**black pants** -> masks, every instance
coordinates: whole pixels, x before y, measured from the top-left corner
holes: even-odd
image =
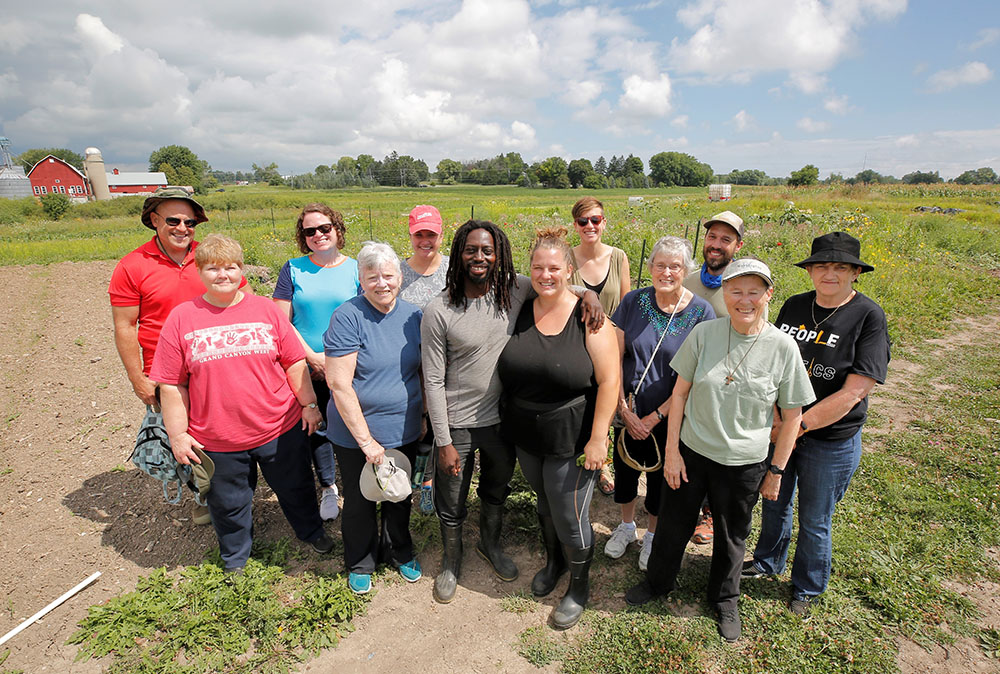
[[[376,503],[368,500],[361,493],[359,483],[361,472],[366,464],[364,452],[357,448],[346,448],[334,444],[337,462],[340,468],[343,490],[344,503],[341,515],[341,529],[344,547],[345,566],[349,572],[361,574],[373,574],[378,562],[378,552],[380,537]],[[409,530],[409,522],[412,499],[407,498],[397,503],[382,501],[380,507],[388,539],[391,562],[398,565],[407,563],[414,558],[412,542]],[[412,465],[415,460],[417,443],[411,443],[398,448],[408,459]]]
[[[475,465],[475,450],[480,449],[480,478],[477,493],[481,501],[493,505],[503,505],[510,492],[510,483],[516,464],[516,456],[513,448],[500,437],[498,424],[479,428],[461,429],[450,429],[454,447],[458,453],[460,462],[459,476],[455,476],[434,470],[434,498],[435,508],[442,523],[451,527],[460,526],[468,515],[466,503]],[[438,465],[438,447],[431,450],[434,467]]]
[[[621,457],[617,448],[620,435],[629,433],[625,428],[615,428],[614,435],[613,465],[615,472],[615,487],[614,502],[622,505],[632,503],[637,497],[639,480],[642,472],[628,466]],[[656,461],[656,453],[653,447],[652,438],[656,437],[661,457],[665,447],[667,423],[665,419],[654,426],[649,437],[645,440],[639,441],[627,436],[626,441],[630,456],[636,461],[644,465],[654,465]],[[649,515],[658,516],[662,491],[667,489],[662,469],[646,473],[646,493],[644,499],[644,508]]]
[[[759,488],[766,472],[767,461],[739,466],[725,466],[700,455],[681,443],[680,452],[685,464],[688,481],[675,490],[666,486],[663,490],[658,524],[647,569],[647,580],[658,593],[665,593],[674,589],[686,546],[696,527],[703,499],[707,495],[714,519],[713,551],[708,584],[708,599],[720,608],[736,608],[740,590],[740,573],[745,553],[745,540],[750,531],[752,512],[759,498]]]
[[[282,511],[299,539],[309,541],[316,539],[323,533],[310,466],[307,434],[297,422],[295,426],[271,441],[253,449],[233,452],[208,452],[216,465],[207,499],[209,509],[225,568],[230,569],[243,567],[249,557],[252,544],[252,500],[256,482],[258,466],[277,497]]]

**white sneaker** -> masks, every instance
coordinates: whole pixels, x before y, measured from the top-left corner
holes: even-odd
[[[339,514],[339,506],[338,501],[339,495],[336,486],[323,488],[322,491],[320,506],[320,515],[322,520],[333,520],[337,518]]]
[[[651,552],[652,545],[654,537],[654,533],[648,532],[643,536],[642,543],[642,548],[639,555],[638,562],[638,566],[641,571],[647,571],[648,562]]]
[[[618,559],[624,554],[629,544],[638,540],[638,534],[634,523],[627,523],[623,522],[618,525],[605,545],[604,551],[607,556],[613,559]]]

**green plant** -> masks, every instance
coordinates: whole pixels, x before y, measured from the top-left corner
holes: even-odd
[[[522,631],[518,636],[518,653],[534,666],[542,667],[563,658],[565,651],[564,645],[559,643],[551,636],[552,632],[547,627],[535,626]]]
[[[52,220],[58,220],[62,218],[70,208],[71,203],[68,197],[62,194],[54,193],[44,194],[40,199],[43,211],[48,218]]]

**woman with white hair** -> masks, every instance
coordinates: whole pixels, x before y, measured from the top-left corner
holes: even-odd
[[[344,501],[341,523],[349,588],[360,595],[369,591],[377,561],[379,532],[375,503],[362,496],[358,478],[366,464],[381,464],[387,447],[399,449],[413,465],[418,440],[421,436],[423,403],[420,378],[421,310],[398,297],[402,273],[399,258],[388,244],[367,242],[357,256],[362,294],[343,303],[333,314],[324,337],[327,382],[332,396],[327,412],[328,424],[327,434],[333,444],[343,481]],[[391,561],[406,581],[415,582],[421,577],[421,566],[414,556],[409,530],[410,498],[397,503],[382,502],[381,510],[389,541]]]
[[[667,417],[676,376],[669,363],[696,324],[716,317],[712,306],[682,285],[687,273],[694,268],[690,241],[672,236],[664,236],[654,244],[648,263],[652,285],[627,293],[613,314],[621,358],[622,386],[618,396],[618,411],[625,428],[615,428],[615,450],[613,460],[616,479],[615,502],[621,506],[622,520],[605,545],[604,553],[612,559],[619,559],[639,537],[634,519],[640,474],[647,473],[644,507],[649,518],[638,560],[639,569],[646,570],[656,529],[663,479],[660,469],[666,438]]]

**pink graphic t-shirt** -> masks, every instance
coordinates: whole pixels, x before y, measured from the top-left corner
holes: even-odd
[[[257,447],[279,436],[301,421],[301,407],[288,384],[285,369],[306,356],[288,320],[269,298],[247,295],[238,304],[225,308],[215,307],[199,297],[178,305],[167,318],[163,326],[149,377],[159,383],[188,386],[190,402],[188,433],[210,451],[240,451]]]

